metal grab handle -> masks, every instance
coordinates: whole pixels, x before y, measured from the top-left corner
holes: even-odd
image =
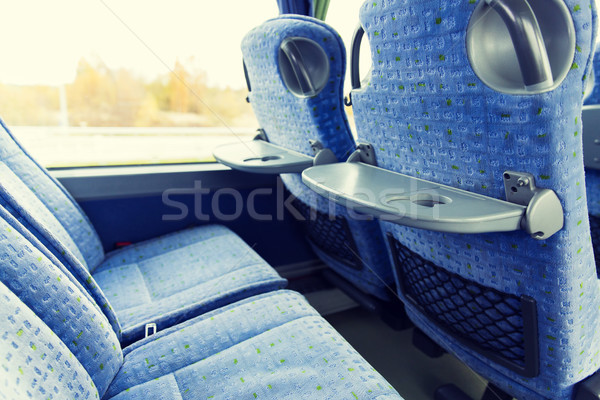
[[[301,90],[304,95],[313,96],[317,93],[310,75],[305,63],[301,52],[293,40],[286,40],[281,44],[281,49],[287,58],[294,73]]]
[[[351,47],[351,60],[350,71],[351,83],[352,89],[360,89],[361,85],[359,69],[360,54],[360,50],[362,39],[364,34],[364,30],[360,24],[355,31],[353,35]]]
[[[505,24],[511,37],[517,56],[523,80],[526,87],[552,86],[553,82],[553,77],[548,55],[540,28],[536,17],[527,0],[485,0],[486,4],[499,14]]]

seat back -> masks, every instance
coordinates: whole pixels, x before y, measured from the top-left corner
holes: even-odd
[[[3,373],[0,384],[7,388],[1,392],[22,394],[41,393],[45,397],[51,394],[60,397],[86,398],[90,395],[102,397],[122,364],[123,357],[119,341],[109,322],[97,306],[74,281],[4,219],[0,218],[0,255],[2,259],[0,266],[0,350]]]
[[[567,67],[556,88],[538,94],[531,85],[511,94],[490,88],[475,71],[472,64],[483,60],[469,57],[467,48],[470,17],[489,2],[479,1],[399,0],[363,3],[359,16],[370,43],[373,68],[368,83],[351,93],[359,140],[369,142],[375,150],[378,167],[492,197],[505,200],[503,176],[506,170],[533,173],[538,186],[556,191],[564,210],[564,228],[545,241],[535,240],[523,231],[471,235],[434,232],[381,222],[388,236],[400,294],[414,323],[431,337],[493,383],[519,398],[569,398],[575,384],[597,370],[596,356],[600,348],[600,332],[596,329],[600,315],[600,294],[591,245],[582,156],[581,114],[585,75],[591,63],[591,50],[595,34],[595,2],[528,0],[534,13],[547,6],[559,7],[572,22],[575,42]],[[510,40],[488,48],[497,51],[512,49]],[[547,21],[538,21],[542,30]]]
[[[590,224],[592,240],[597,269],[600,265],[600,171],[592,169],[586,169],[586,189],[588,201],[588,207],[590,218]],[[600,52],[596,51],[593,62],[593,73],[589,76],[594,78],[593,81],[588,79],[588,82],[584,104],[590,106],[600,105]],[[586,127],[583,134],[593,134],[593,132],[588,132]],[[591,126],[592,130],[597,127]]]
[[[104,258],[103,247],[97,234],[84,212],[61,184],[49,174],[47,170],[37,163],[18,142],[4,123],[0,119],[0,161],[16,174],[21,181],[32,191],[61,224],[71,240],[65,243],[71,251],[88,270],[92,271]]]
[[[98,393],[94,383],[86,369],[65,345],[39,317],[11,291],[0,281],[0,352],[0,356],[3,361],[1,365],[0,391],[6,399],[47,398],[52,395],[56,398],[99,398]]]
[[[338,33],[321,21],[308,17],[286,15],[268,21],[248,33],[242,41],[242,50],[250,90],[249,98],[260,125],[270,142],[312,156],[311,140],[317,140],[326,148],[331,150],[340,162],[345,160],[356,148],[343,107],[343,87],[346,63],[344,46]],[[308,189],[301,181],[300,174],[283,174],[281,178],[288,189],[296,198],[294,205],[306,222],[307,235],[315,252],[329,265],[363,291],[384,299],[389,297],[387,286],[393,285],[392,271],[386,255],[384,242],[378,224],[355,215],[351,217],[345,209],[327,201]]]
[[[83,290],[101,307],[114,329],[116,334],[120,337],[121,333],[120,325],[116,315],[105,295],[98,286],[87,268],[81,261],[83,257],[67,231],[58,220],[55,214],[51,213],[41,200],[4,163],[0,162],[0,204],[2,208],[0,215],[5,218],[15,218],[27,233],[20,230],[21,234],[34,236],[35,240],[27,236],[28,240],[41,242],[39,247],[65,273],[70,275],[79,286]],[[6,216],[9,212],[10,217]]]
[[[586,95],[584,103],[586,105],[593,105],[600,104],[600,53],[597,48],[594,57],[592,67],[592,73],[589,75],[585,95]]]

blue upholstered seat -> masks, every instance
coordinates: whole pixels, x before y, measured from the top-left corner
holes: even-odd
[[[584,105],[593,105],[600,104],[600,51],[598,51],[598,47],[596,47],[592,66],[593,70],[593,74],[589,75],[593,78],[593,83],[592,89],[590,93],[585,93],[585,98]]]
[[[309,140],[317,140],[334,153],[338,160],[343,161],[357,148],[348,124],[343,103],[343,87],[346,63],[345,49],[339,34],[326,24],[317,19],[295,15],[286,15],[268,21],[249,32],[242,41],[242,49],[251,89],[249,98],[260,125],[270,142],[309,155],[314,155]],[[281,178],[288,189],[297,198],[293,205],[306,221],[307,236],[316,254],[328,265],[362,291],[385,300],[389,299],[389,287],[393,287],[393,278],[381,232],[377,222],[364,220],[364,216],[350,215],[344,208],[331,203],[312,192],[302,183],[300,174],[282,174]],[[306,97],[296,95],[290,91],[282,79],[279,53],[282,42],[291,38],[301,38],[311,40],[323,49],[329,62],[329,74],[325,86],[317,94]]]
[[[543,398],[570,398],[576,384],[598,370],[597,356],[600,349],[600,293],[590,238],[584,169],[582,160],[581,117],[585,75],[589,70],[595,31],[595,2],[564,0],[575,26],[576,49],[573,62],[563,82],[555,89],[541,94],[513,95],[500,93],[485,85],[474,72],[467,56],[466,37],[469,20],[478,2],[472,1],[366,1],[360,10],[360,19],[370,42],[373,69],[368,83],[352,94],[359,140],[372,143],[379,167],[504,200],[503,173],[508,170],[532,173],[538,186],[556,191],[564,210],[564,228],[547,240],[539,241],[522,232],[469,235],[433,232],[382,222],[383,231],[390,234],[390,249],[394,255],[396,278],[410,318],[428,335],[496,385],[520,399]],[[526,318],[524,302],[533,301],[535,314]],[[535,339],[525,344],[525,330]],[[526,373],[526,358],[532,368]]]
[[[586,169],[586,189],[588,201],[588,206],[590,217],[590,225],[593,245],[597,268],[600,266],[600,171],[590,169]],[[593,66],[594,84],[591,93],[586,93],[585,105],[600,105],[600,52],[596,51],[593,62]]]
[[[46,398],[163,399],[250,398],[401,399],[397,393],[298,293],[282,290],[251,297],[210,312],[135,343],[123,351],[117,336],[103,312],[81,287],[44,254],[45,249],[25,238],[20,232],[22,228],[0,218],[0,309],[0,397],[7,399]]]
[[[162,329],[205,312],[249,296],[284,287],[286,282],[255,252],[230,230],[222,226],[211,225],[192,228],[133,245],[105,254],[93,227],[81,209],[60,184],[56,181],[25,152],[14,139],[7,128],[3,126],[0,136],[0,204],[42,242],[103,308],[112,325],[125,345],[143,337],[145,323],[155,323]]]

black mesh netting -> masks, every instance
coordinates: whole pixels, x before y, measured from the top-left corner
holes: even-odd
[[[333,217],[326,213],[322,213],[310,207],[299,200],[295,198],[293,205],[302,215],[305,220],[304,226],[308,237],[314,245],[330,256],[350,267],[356,269],[362,269],[363,265],[360,259],[357,255],[359,254],[353,237],[348,226],[348,223],[345,218],[337,216]]]
[[[518,365],[524,365],[525,359],[523,319],[520,298],[484,286],[441,268],[422,258],[405,247],[392,237],[390,241],[397,259],[395,263],[404,293],[422,309],[426,316],[445,330],[472,343],[476,343],[480,348],[487,349]]]

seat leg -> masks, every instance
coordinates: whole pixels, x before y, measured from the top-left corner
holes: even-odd
[[[406,313],[404,305],[400,300],[394,299],[390,304],[386,304],[383,308],[381,312],[381,320],[393,329],[397,331],[401,331],[410,328],[414,325]]]
[[[507,393],[492,383],[488,383],[485,391],[482,397],[482,400],[512,400],[513,396]]]
[[[445,352],[445,350],[418,328],[415,327],[413,331],[412,341],[414,346],[431,358],[438,358],[442,356]]]
[[[596,372],[581,382],[578,383],[576,387],[574,399],[577,400],[596,400],[600,399],[600,372]]]
[[[331,269],[325,269],[323,273],[324,278],[341,290],[348,296],[362,307],[372,313],[379,315],[383,322],[395,330],[402,330],[411,327],[412,323],[406,314],[404,304],[399,300],[394,298],[391,302],[385,302],[361,291],[343,277]]]
[[[463,392],[463,391],[453,384],[446,384],[438,387],[434,393],[434,400],[474,400]]]

